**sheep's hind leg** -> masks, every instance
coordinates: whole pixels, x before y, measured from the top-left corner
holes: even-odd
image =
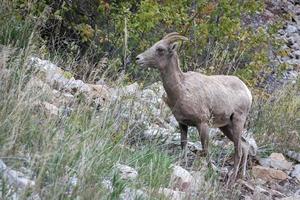
[[[229,184],[229,182],[231,183],[235,182],[238,174],[242,158],[242,157],[241,136],[244,124],[244,120],[234,116],[234,117],[231,124],[220,128],[225,135],[234,143],[234,151],[235,149],[234,158],[234,167],[233,172],[230,177],[228,181]]]

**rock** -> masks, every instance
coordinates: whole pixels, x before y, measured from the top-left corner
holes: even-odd
[[[300,47],[298,43],[295,43],[290,47],[295,50],[300,50]]]
[[[271,160],[270,164],[272,168],[283,170],[290,170],[292,166],[293,163],[287,161],[283,155],[284,154],[278,153],[272,153],[269,157]]]
[[[270,194],[268,193],[269,192],[259,186],[256,186],[253,192],[252,199],[255,200],[253,199],[258,200],[271,200],[272,198]]]
[[[237,183],[241,184],[242,185],[246,188],[251,191],[254,191],[255,189],[254,185],[252,183],[244,181],[245,180],[240,179],[236,181],[238,182]]]
[[[283,154],[279,153],[273,153],[268,157],[275,160],[285,160],[285,158]]]
[[[178,126],[178,122],[177,121],[173,115],[172,114],[169,118],[170,125],[173,127],[177,127]]]
[[[271,166],[271,162],[270,158],[261,158],[258,160],[260,165],[264,167],[270,167]]]
[[[113,193],[113,185],[111,181],[109,180],[104,179],[101,183],[103,187],[111,193],[112,191]]]
[[[300,65],[300,60],[298,59],[290,59],[286,61],[287,64],[292,65]]]
[[[127,96],[131,96],[136,94],[139,90],[139,86],[137,82],[134,83],[120,88],[119,88],[115,90],[112,90],[113,95],[112,95],[114,99],[117,99],[118,97]]]
[[[34,93],[39,92],[39,94],[43,94],[41,93],[47,94],[51,94],[52,92],[52,90],[50,86],[40,79],[36,77],[32,77],[29,81],[26,86],[26,91]]]
[[[104,101],[110,99],[110,90],[107,86],[103,85],[86,84],[81,80],[75,80],[74,77],[68,75],[68,72],[65,72],[54,64],[46,60],[42,60],[38,58],[32,57],[30,60],[30,64],[41,72],[43,72],[45,81],[53,88],[59,91],[63,91],[69,93],[73,95],[76,94],[81,93],[85,94],[87,99],[89,102],[93,101],[98,105],[103,105]],[[131,94],[138,87],[137,83],[122,88],[122,92],[127,94]]]
[[[78,92],[85,93],[89,93],[92,89],[88,86],[90,85],[86,84],[81,80],[76,80],[70,79],[72,80],[68,80],[65,84],[65,85],[61,86],[63,87],[69,92],[73,93],[74,94]]]
[[[222,135],[224,134],[217,128],[210,128],[209,131],[209,137],[212,138],[217,138],[221,136]]]
[[[177,190],[185,192],[190,190],[192,185],[193,179],[192,175],[186,170],[183,168],[179,166],[174,166],[173,169],[173,171],[171,175],[170,184],[170,188],[174,189],[172,190]]]
[[[297,27],[292,25],[289,25],[287,26],[285,31],[289,34],[291,34],[297,32]]]
[[[51,115],[54,116],[58,116],[59,114],[59,109],[54,105],[47,102],[44,102],[42,103],[47,112],[51,117]]]
[[[148,129],[144,131],[143,136],[145,139],[149,140],[153,140],[158,139],[165,140],[169,137],[171,133],[169,129],[163,128],[156,125],[153,125],[148,128]]]
[[[298,165],[295,165],[293,171],[291,172],[291,176],[297,178],[299,182],[300,180],[300,164],[296,164]]]
[[[284,180],[288,178],[288,175],[285,173],[283,171],[270,168],[261,166],[254,166],[252,169],[252,173],[255,178],[258,178],[267,181],[271,182],[276,181]]]
[[[2,177],[6,180],[9,185],[14,187],[17,189],[24,189],[28,187],[33,187],[35,186],[35,182],[26,177],[25,176],[25,175],[20,172],[13,170],[6,166],[4,162],[1,159],[0,161],[0,173]]]
[[[120,177],[125,180],[133,180],[137,178],[138,174],[138,172],[133,168],[129,166],[120,164],[117,164],[116,167],[118,170],[120,174]]]
[[[69,181],[69,184],[73,187],[77,186],[78,182],[78,178],[76,176],[72,176]]]
[[[29,65],[31,65],[36,69],[42,72],[46,75],[46,77],[50,78],[54,75],[59,75],[63,76],[63,70],[58,67],[54,64],[47,60],[43,60],[39,58],[35,57],[31,57],[29,60]]]
[[[298,153],[294,151],[288,151],[286,155],[290,158],[294,159],[295,160],[300,163],[300,153]]]
[[[189,150],[195,153],[203,150],[202,147],[202,145],[200,141],[195,141],[197,142],[188,142],[187,145]]]
[[[243,195],[243,199],[246,200],[252,200],[252,197],[248,195]]]
[[[192,171],[191,174],[193,178],[191,186],[191,190],[192,192],[196,192],[200,190],[205,182],[205,178],[204,176],[207,169],[203,168],[205,169],[198,171]]]
[[[53,88],[58,90],[62,90],[63,92],[63,90],[74,94],[75,92],[70,90],[66,89],[66,86],[69,84],[70,80],[64,77],[60,74],[55,74],[50,77],[46,77],[45,81]]]
[[[87,94],[87,98],[98,106],[102,106],[111,99],[110,92],[110,88],[104,85],[101,85],[87,84],[90,88],[92,90],[89,90]]]
[[[300,200],[300,195],[296,195],[292,196],[283,198],[278,199],[280,200]]]
[[[284,170],[290,170],[292,166],[293,163],[292,162],[288,162],[283,155],[284,154],[278,153],[272,153],[268,158],[264,158],[259,160],[260,164],[265,167],[271,167],[275,169]]]
[[[185,192],[177,191],[172,190],[167,188],[159,188],[159,191],[157,191],[161,194],[162,194],[170,200],[185,200],[187,198],[187,194]]]
[[[123,192],[120,194],[119,199],[120,200],[135,200],[140,199],[144,200],[149,199],[148,195],[142,190],[138,189],[125,188]]]
[[[55,104],[55,106],[60,108],[62,106],[66,107],[67,106],[71,106],[75,103],[75,99],[74,95],[71,94],[67,92],[68,93],[57,91],[59,90],[52,90],[53,97],[52,101],[51,101],[54,106]]]
[[[294,52],[294,53],[296,59],[300,59],[300,50],[298,50]]]

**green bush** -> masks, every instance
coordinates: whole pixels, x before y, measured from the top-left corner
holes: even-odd
[[[216,73],[235,74],[239,76],[252,86],[257,85],[260,80],[255,76],[261,71],[268,71],[268,46],[276,41],[273,36],[276,25],[267,30],[263,28],[252,28],[246,25],[245,16],[252,17],[264,9],[264,1],[247,0],[242,2],[222,0],[215,1],[201,0],[193,2],[185,0],[167,1],[146,0],[132,1],[106,1],[94,0],[74,1],[48,0],[38,1],[19,0],[15,2],[18,12],[23,13],[23,17],[33,16],[44,19],[39,26],[40,35],[45,41],[52,54],[58,51],[62,57],[85,58],[91,67],[82,69],[81,63],[71,69],[77,75],[82,78],[91,74],[94,69],[99,67],[98,63],[104,57],[108,57],[110,63],[115,66],[107,65],[102,66],[98,73],[106,72],[107,77],[115,78],[115,74],[124,70],[129,80],[137,80],[146,77],[148,81],[157,80],[157,74],[153,72],[145,72],[135,65],[134,60],[135,56],[150,46],[168,32],[176,31],[190,38],[180,53],[184,70],[204,70],[207,74]]]

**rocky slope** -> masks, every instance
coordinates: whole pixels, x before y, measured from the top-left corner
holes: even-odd
[[[32,56],[26,64],[32,69],[34,76],[29,79],[24,89],[24,93],[32,94],[41,93],[41,97],[30,103],[35,106],[35,111],[45,113],[49,119],[55,120],[69,116],[77,105],[84,101],[92,110],[96,110],[95,117],[101,117],[102,111],[117,102],[123,112],[118,120],[131,121],[139,134],[129,134],[124,136],[124,146],[135,151],[142,147],[144,143],[154,142],[159,144],[160,149],[178,157],[173,164],[169,185],[159,188],[157,192],[169,199],[179,200],[184,199],[205,199],[204,193],[208,191],[211,183],[204,176],[212,170],[218,175],[218,183],[224,186],[224,198],[230,189],[226,184],[227,176],[233,165],[231,154],[232,144],[216,129],[210,129],[211,148],[219,150],[218,157],[212,157],[214,165],[210,168],[196,153],[202,150],[200,143],[190,138],[188,145],[189,150],[187,159],[181,159],[180,154],[180,134],[178,130],[176,121],[162,99],[164,90],[160,81],[145,88],[141,88],[138,83],[120,87],[110,87],[104,83],[90,84],[77,80],[70,74],[51,62]],[[249,160],[246,179],[240,180],[233,186],[236,190],[240,190],[240,194],[243,199],[300,199],[300,153],[289,151],[284,154],[273,152],[269,157],[259,158],[260,148],[258,148],[251,132],[246,130],[243,136],[244,143],[249,149]],[[267,2],[266,12],[253,23],[254,28],[258,24],[263,24],[267,26],[269,22],[277,20],[280,14],[289,14],[283,28],[279,30],[278,37],[284,41],[279,54],[270,51],[270,58],[272,62],[272,67],[277,68],[284,65],[286,69],[280,79],[275,73],[268,77],[265,85],[270,93],[288,82],[296,83],[299,74],[300,58],[300,0],[271,0]],[[24,169],[17,171],[0,159],[0,175],[6,183],[20,191],[26,188],[35,186],[37,180],[30,180],[31,173]],[[133,167],[119,163],[114,166],[121,179],[134,182],[139,179],[139,171]],[[148,193],[149,188],[136,189],[125,187],[119,199],[134,199],[138,197],[142,199],[149,199]],[[102,181],[102,186],[110,193],[114,191],[111,176]],[[2,78],[6,72],[5,56],[1,56],[0,67]],[[75,175],[70,181],[70,190],[78,185],[78,179]],[[33,195],[30,199],[43,199],[38,195]],[[190,131],[193,135],[196,131],[192,129]],[[18,200],[18,192],[14,197]],[[117,133],[119,127],[114,127]]]
[[[121,117],[125,120],[131,120],[141,128],[140,134],[126,136],[124,145],[131,145],[138,149],[145,142],[154,141],[163,145],[162,149],[172,155],[178,155],[178,159],[173,167],[169,187],[159,189],[158,192],[170,199],[194,199],[203,198],[203,188],[208,183],[205,179],[205,175],[209,170],[206,163],[196,164],[201,159],[196,155],[202,148],[200,143],[190,141],[188,145],[189,149],[187,159],[180,159],[180,135],[177,129],[177,123],[162,99],[164,92],[160,81],[143,89],[136,83],[118,88],[113,88],[103,84],[87,84],[80,80],[76,80],[69,74],[51,62],[32,57],[27,64],[33,69],[35,75],[29,80],[24,90],[27,93],[39,93],[44,94],[48,97],[39,99],[32,103],[36,106],[36,112],[44,112],[50,118],[55,119],[68,116],[79,102],[83,100],[92,110],[96,108],[99,117],[103,109],[119,100],[125,109]],[[283,154],[273,153],[268,158],[260,158],[256,155],[257,147],[254,138],[250,132],[245,131],[243,138],[250,151],[246,180],[239,180],[234,187],[240,190],[244,199],[295,199],[300,198],[300,164],[299,155],[295,152],[290,152],[286,155],[294,159],[287,160]],[[11,169],[0,160],[0,172],[8,183],[18,188],[34,187],[36,181],[27,179],[25,175]],[[223,154],[218,160],[214,160],[213,170],[220,174],[219,181],[226,186],[227,173],[232,169],[233,163],[230,155]],[[211,129],[210,134],[212,148],[231,149],[233,144],[223,137],[217,129]],[[115,166],[122,179],[134,181],[139,177],[138,171],[129,166],[119,164]],[[137,196],[147,200],[147,187],[143,190],[135,190],[127,187],[121,195],[120,199],[135,199]],[[113,191],[111,179],[103,180],[103,187],[109,191]],[[75,187],[78,179],[74,177],[72,182]],[[34,199],[40,199],[36,195]]]

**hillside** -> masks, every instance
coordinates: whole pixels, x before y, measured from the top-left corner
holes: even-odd
[[[174,200],[195,199],[300,199],[300,92],[299,88],[300,54],[300,2],[296,0],[279,1],[275,0],[217,1],[188,1],[184,0],[168,1],[143,0],[139,1],[59,1],[0,0],[0,132],[0,199],[120,199],[124,200],[145,199],[170,199]],[[220,74],[238,76],[249,88],[253,97],[253,102],[242,137],[243,152],[248,153],[246,176],[233,183],[229,180],[234,164],[234,145],[218,128],[209,128],[209,164],[206,158],[200,155],[203,150],[196,127],[189,127],[187,151],[185,156],[180,145],[180,128],[165,100],[166,93],[158,70],[142,68],[134,62],[136,55],[144,51],[168,33],[176,31],[187,37],[190,41],[180,43],[178,52],[182,70],[199,72],[207,75]]]

